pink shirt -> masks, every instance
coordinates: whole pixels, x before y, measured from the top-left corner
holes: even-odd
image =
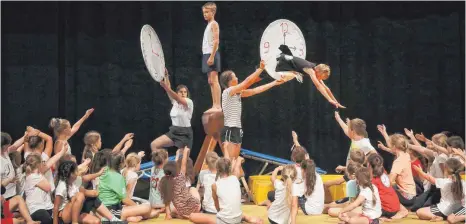
[[[392,167],[391,173],[396,174],[397,174],[396,181],[398,188],[403,192],[410,195],[416,195],[416,188],[411,168],[411,163],[409,153],[399,152],[399,156],[394,160]]]

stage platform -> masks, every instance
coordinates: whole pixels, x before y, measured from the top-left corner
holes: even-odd
[[[332,218],[328,215],[310,216],[305,216],[300,210],[297,219],[297,224],[319,223],[337,223],[340,221],[336,218]],[[245,214],[254,215],[260,216],[264,221],[264,224],[268,224],[267,213],[266,207],[262,206],[252,205],[243,205],[242,209]],[[178,220],[180,219],[165,220],[165,214],[161,214],[158,218],[149,220],[143,221],[139,223],[145,223],[150,224],[148,223],[167,224],[185,224],[192,223],[187,220]],[[414,213],[411,213],[408,217],[400,220],[394,220],[388,223],[395,224],[401,223],[406,224],[415,224],[430,223],[427,221],[423,221],[418,219]]]

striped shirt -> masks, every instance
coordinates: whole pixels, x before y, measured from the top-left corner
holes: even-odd
[[[231,89],[232,91],[232,87],[228,87],[230,88],[225,89],[222,94],[222,105],[224,116],[224,126],[229,127],[233,127],[242,128],[241,123],[241,113],[242,109],[241,94],[239,93],[232,96],[230,94]]]

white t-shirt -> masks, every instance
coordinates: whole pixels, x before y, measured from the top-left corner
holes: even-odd
[[[49,169],[43,174],[44,176],[50,184],[51,186],[51,191],[52,193],[55,189],[55,182],[53,176],[52,170],[50,169]],[[44,152],[42,152],[41,155],[42,162],[44,162],[46,163],[49,159],[48,155]],[[33,152],[25,152],[24,157],[25,158],[27,158],[28,155],[32,153]]]
[[[32,214],[36,211],[41,209],[48,210],[53,209],[54,205],[52,204],[51,199],[50,193],[48,193],[36,186],[39,183],[43,180],[46,180],[44,176],[40,174],[34,173],[30,173],[26,178],[25,182],[24,191],[26,198],[26,203],[30,214]]]
[[[127,190],[127,194],[131,196],[131,197],[133,196],[135,187],[137,183],[138,177],[137,173],[133,171],[128,171],[126,174],[125,178],[127,186],[131,181],[132,181],[136,180],[135,185],[134,183],[133,188],[128,191]],[[124,168],[121,172],[122,175],[123,173],[125,169]]]
[[[309,215],[318,215],[322,214],[324,207],[325,194],[324,189],[323,182],[321,177],[319,174],[315,173],[316,177],[316,181],[314,187],[313,193],[309,196],[305,196],[307,200],[306,199],[305,207],[306,213]]]
[[[192,116],[194,106],[192,100],[188,98],[185,98],[186,101],[188,106],[187,107],[182,104],[179,103],[175,100],[170,101],[172,102],[173,106],[171,110],[170,115],[172,121],[172,125],[174,126],[181,127],[191,127],[191,123],[190,123]]]
[[[1,178],[2,180],[15,177],[15,171],[11,161],[8,155],[4,156],[3,154],[1,157],[0,155],[0,161],[1,163],[0,168]],[[6,191],[3,195],[4,198],[8,198],[16,195],[16,184],[13,180],[13,182],[11,182],[6,186],[5,187]]]
[[[434,153],[435,158],[430,168],[430,175],[431,175],[435,178],[443,178],[444,176],[444,174],[441,169],[440,164],[444,164],[448,160],[448,156],[442,153],[443,154]]]
[[[447,216],[461,207],[461,200],[462,198],[455,199],[451,189],[451,185],[453,184],[452,180],[448,178],[436,178],[435,184],[437,188],[439,188],[441,192],[441,196],[440,201],[437,205],[437,206],[441,213]],[[462,180],[463,188],[464,190],[464,184],[466,183]]]
[[[347,160],[348,162],[350,160],[350,156],[351,150],[356,150],[358,149],[363,151],[365,155],[374,150],[375,152],[375,148],[371,145],[369,138],[362,138],[364,139],[356,140],[352,140],[351,142],[350,149],[347,156]]]
[[[242,103],[241,98],[241,94],[234,94],[232,97],[230,94],[231,89],[232,91],[232,87],[228,87],[230,88],[225,89],[222,94],[222,105],[224,116],[224,126],[242,128],[241,123]]]
[[[364,188],[360,187],[360,191],[359,196],[363,196],[365,199],[362,206],[362,214],[372,219],[380,218],[382,214],[382,210],[380,197],[379,196],[378,189],[375,185],[371,185],[374,191],[373,193],[369,187]],[[376,202],[374,206],[373,204],[373,196],[375,196],[376,200]]]
[[[287,200],[286,199],[286,187],[283,181],[279,180],[275,180],[274,184],[275,192],[275,198],[270,207],[268,211],[268,218],[274,222],[283,224],[290,223],[290,211],[291,205],[289,205]]]
[[[164,203],[159,190],[159,185],[160,181],[165,175],[163,169],[159,169],[154,166],[151,170],[150,187],[149,201],[152,206],[164,206]]]
[[[68,192],[67,192],[66,184],[64,181],[60,180],[56,188],[55,194],[56,196],[60,196],[62,197],[62,201],[59,207],[59,211],[63,210],[66,205],[69,201],[68,198],[68,194],[69,192],[69,198],[71,199],[75,194],[79,192],[79,187],[81,186],[82,182],[82,181],[81,177],[78,177],[71,186],[68,187]]]
[[[240,184],[236,176],[233,175],[228,177],[219,179],[216,182],[217,190],[217,194],[219,202],[220,211],[217,213],[217,217],[221,219],[234,220],[239,219],[240,221],[242,216],[241,203],[241,193]]]
[[[297,170],[297,175],[292,187],[292,196],[295,196],[300,197],[304,195],[305,191],[305,184],[304,179],[302,175],[302,169],[299,165],[295,164],[296,172]]]
[[[444,174],[441,169],[440,164],[444,164],[448,159],[448,156],[442,153],[443,154],[440,154],[436,152],[434,152],[434,160],[432,163],[428,172],[432,177],[437,178],[444,178]],[[430,190],[431,184],[429,181],[425,180],[423,182],[424,191]]]
[[[212,26],[212,22],[209,22],[204,32],[202,46],[202,50],[203,54],[211,54],[213,49],[213,37]]]
[[[213,173],[209,170],[202,170],[199,174],[199,178],[200,186],[204,186],[204,197],[202,202],[202,206],[205,211],[212,213],[217,213],[212,195],[212,185],[215,183],[216,173]]]

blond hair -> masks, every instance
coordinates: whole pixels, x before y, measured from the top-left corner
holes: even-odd
[[[325,80],[329,78],[331,71],[330,67],[328,65],[324,64],[320,64],[318,65],[314,68],[314,69],[320,72],[323,76],[323,78],[321,79]]]
[[[286,187],[286,200],[288,207],[292,208],[291,207],[292,203],[292,189],[293,183],[296,179],[297,175],[297,171],[295,166],[294,164],[290,164],[285,166],[282,171],[282,180],[284,183]]]
[[[216,4],[213,2],[207,2],[209,3],[205,3],[202,8],[208,9],[212,11],[214,15],[215,15],[217,8]]]
[[[141,162],[141,158],[135,153],[129,153],[126,158],[124,162],[125,164],[125,168],[122,174],[123,177],[124,175],[125,179],[128,172],[127,172],[129,168],[133,168],[137,166]],[[119,155],[115,155],[118,156],[122,156],[120,153]]]
[[[141,158],[135,153],[129,153],[126,158],[125,161],[125,167],[128,168],[133,168],[137,166],[141,162]]]
[[[436,134],[432,136],[432,140],[435,144],[445,148],[447,148],[448,145],[447,142],[448,137],[444,134],[443,133],[440,133]]]
[[[26,158],[23,170],[26,174],[27,175],[31,174],[33,171],[39,168],[42,162],[41,157],[38,153],[30,153]]]
[[[49,127],[53,129],[55,136],[59,135],[64,130],[69,126],[71,127],[70,123],[68,120],[59,118],[53,118],[50,120]]]
[[[353,118],[355,119],[350,120],[348,127],[351,130],[355,132],[358,136],[362,136],[366,138],[368,137],[368,134],[366,128],[367,127],[365,121],[361,119],[357,118]]]
[[[216,165],[217,161],[219,158],[218,154],[215,152],[208,152],[205,159],[209,169],[212,170],[216,168]]]
[[[390,142],[392,146],[393,147],[403,152],[407,152],[408,150],[408,142],[407,138],[404,135],[396,133],[394,134],[393,134],[388,138],[390,138]]]

